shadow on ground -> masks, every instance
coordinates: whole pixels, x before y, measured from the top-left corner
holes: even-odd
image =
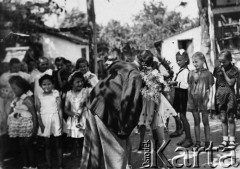
[[[184,133],[181,137],[173,138],[171,140],[169,144],[164,151],[164,153],[172,165],[172,159],[177,156],[181,156],[180,160],[176,163],[179,164],[183,164],[183,156],[187,158],[187,154],[189,158],[189,164],[194,164],[194,160],[198,160],[197,159],[196,153],[193,153],[192,148],[187,149],[188,153],[185,152],[187,151],[181,151],[177,152],[175,151],[177,147],[176,143],[183,139],[184,137]],[[132,163],[133,169],[143,168],[144,156],[144,151],[138,151],[139,142],[139,138],[140,136],[136,132],[132,133],[131,138],[133,144],[132,157]],[[221,124],[220,120],[215,117],[213,118],[215,119],[210,119],[211,139],[212,142],[213,140],[213,146],[216,147],[222,142],[222,135]],[[219,160],[221,158],[223,159],[224,156],[230,156],[230,154],[234,151],[230,152],[230,151],[223,152],[219,150],[218,152],[214,152],[213,155],[213,165],[216,167],[214,168],[221,169],[225,167],[222,165],[226,165],[231,164],[230,158],[226,159],[224,163],[220,163]],[[199,166],[194,167],[196,168],[205,169],[211,169],[210,164],[208,161],[208,156],[209,156],[207,152],[201,152],[199,155]],[[192,115],[191,113],[187,113],[187,116],[190,123],[191,128],[191,132],[193,140],[195,143],[194,129],[194,125]],[[240,121],[238,120],[236,124],[237,124],[236,141],[238,143],[240,143]],[[169,133],[173,132],[175,129],[174,119],[170,117],[169,128]],[[237,146],[236,151],[235,149],[236,155],[236,160],[240,165],[240,146]],[[203,147],[205,142],[204,137],[203,125],[201,123],[201,143]],[[148,139],[152,140],[151,131],[149,130],[145,136],[145,140],[149,140]],[[185,165],[181,166],[183,167],[179,167],[183,169],[188,168],[190,168]],[[227,168],[231,168],[232,167],[227,167]],[[177,167],[173,167],[173,168],[177,168]]]

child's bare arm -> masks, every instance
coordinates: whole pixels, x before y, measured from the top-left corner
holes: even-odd
[[[26,100],[25,99],[24,104],[28,107],[28,111],[31,113],[33,122],[33,130],[32,132],[34,136],[37,134],[37,128],[38,124],[37,126],[38,121],[37,120],[37,116],[33,101],[33,98],[30,98]]]
[[[64,111],[67,115],[72,116],[76,115],[75,114],[75,113],[71,111],[71,105],[69,100],[67,99],[66,98]]]
[[[57,102],[57,107],[60,120],[62,119],[62,114],[61,101],[60,97],[58,97],[56,98]]]
[[[39,126],[40,127],[42,132],[44,132],[45,127],[42,121],[41,114],[40,113],[40,109],[41,105],[40,101],[38,97],[37,96],[35,101],[36,103],[36,107],[37,115]]]
[[[225,71],[226,70],[222,67],[221,69],[223,73],[225,79],[230,86],[233,86],[235,84],[236,80],[236,78],[229,78]]]

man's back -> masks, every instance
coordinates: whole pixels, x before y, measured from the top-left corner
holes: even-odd
[[[125,62],[117,61],[111,65],[109,69],[109,73],[107,77],[98,83],[91,93],[91,112],[99,116],[99,117],[108,128],[109,130],[113,132],[121,138],[127,138],[131,133],[131,132],[138,122],[142,107],[142,100],[140,91],[142,86],[142,81],[140,73],[137,67],[133,64]]]

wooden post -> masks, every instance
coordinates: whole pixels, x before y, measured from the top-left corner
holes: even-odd
[[[210,52],[210,44],[209,29],[208,12],[208,0],[197,0],[197,2],[199,10],[199,15],[201,30],[201,46],[200,51],[205,55],[206,61],[210,70],[212,69],[213,65],[212,61],[211,63]]]
[[[214,20],[213,13],[211,7],[211,2],[212,1],[208,0],[208,12],[209,28],[210,44],[210,58],[212,65],[210,68],[210,71],[213,71],[214,66],[215,68],[216,54],[216,48],[215,37],[214,24]]]
[[[95,15],[94,4],[94,0],[87,0],[87,8],[88,18],[88,22],[90,29],[89,45],[90,51],[89,59],[90,69],[92,71],[96,74],[98,73],[97,64],[97,49],[96,32],[96,28]]]

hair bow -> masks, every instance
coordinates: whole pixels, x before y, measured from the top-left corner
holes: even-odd
[[[81,72],[78,70],[76,71],[74,71],[68,78],[68,82],[70,82],[71,81],[73,76],[78,72]]]
[[[49,69],[47,70],[41,74],[39,79],[43,76],[47,74],[48,75],[52,76],[53,74],[53,73],[52,69]]]
[[[180,49],[179,52],[181,56],[185,51],[184,49]]]

